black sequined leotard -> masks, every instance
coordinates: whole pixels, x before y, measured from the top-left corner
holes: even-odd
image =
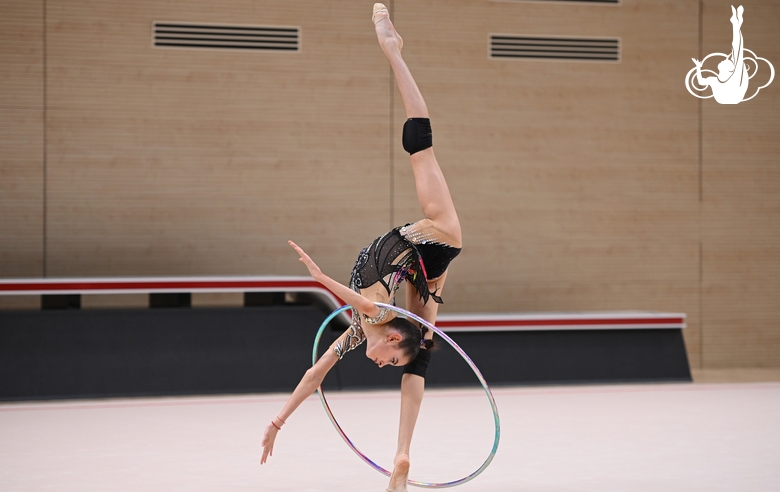
[[[390,303],[395,304],[395,294],[403,281],[409,281],[416,289],[425,304],[431,298],[438,303],[442,303],[442,299],[428,288],[428,281],[441,277],[447,269],[450,262],[460,253],[461,248],[453,245],[454,240],[437,229],[429,219],[398,227],[379,237],[361,251],[352,272],[349,287],[358,293],[380,282],[384,288]],[[359,314],[357,310],[353,310],[352,323],[344,340],[336,343],[333,348],[339,358],[365,341],[361,321],[373,324],[383,323],[386,319],[390,310],[382,309],[379,315],[374,318]]]

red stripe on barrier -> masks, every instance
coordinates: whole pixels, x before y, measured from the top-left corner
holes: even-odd
[[[202,290],[218,291],[228,289],[251,291],[255,289],[274,290],[282,293],[291,289],[315,292],[328,292],[342,307],[345,302],[314,279],[300,278],[243,279],[239,278],[219,279],[202,278],[195,280],[173,278],[158,280],[147,278],[136,280],[118,278],[93,280],[85,279],[53,279],[25,281],[0,281],[0,293],[21,293],[72,292],[76,293],[88,291],[138,291],[142,293],[161,290],[184,292]],[[436,325],[443,329],[485,329],[507,327],[557,327],[614,326],[627,325],[631,326],[674,325],[671,327],[684,327],[685,317],[660,317],[656,318],[642,317],[635,318],[618,316],[614,317],[584,318],[532,318],[528,316],[517,318],[490,319],[490,316],[480,319],[468,314],[470,319],[453,319],[458,315],[450,315],[451,319],[440,319]]]
[[[86,281],[66,282],[7,283],[0,283],[0,291],[28,292],[33,291],[73,291],[96,290],[114,290],[118,289],[137,290],[164,289],[180,289],[184,290],[193,289],[226,288],[286,288],[293,287],[298,288],[305,287],[326,290],[323,286],[315,281],[220,281],[108,281],[90,282]]]
[[[31,292],[69,292],[127,290],[136,290],[142,293],[157,290],[179,290],[183,291],[205,289],[212,289],[216,290],[225,289],[277,289],[283,291],[290,289],[305,289],[328,292],[336,299],[340,306],[344,306],[345,302],[315,280],[248,280],[232,279],[228,280],[110,280],[89,281],[87,280],[23,282],[0,282],[0,292],[14,292],[18,293]]]
[[[652,325],[653,324],[681,324],[685,321],[681,318],[615,318],[605,319],[513,319],[491,320],[487,319],[477,320],[441,320],[437,322],[436,326],[443,329],[448,328],[471,327],[531,326],[562,326],[605,325],[642,324]]]

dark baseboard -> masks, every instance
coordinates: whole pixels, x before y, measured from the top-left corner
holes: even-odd
[[[53,399],[284,392],[292,391],[311,362],[311,343],[326,313],[312,306],[291,305],[236,308],[0,311],[0,399],[7,401]],[[670,381],[691,381],[691,377],[681,329],[625,330],[567,330],[452,333],[452,338],[467,352],[481,370],[489,385]],[[327,390],[398,388],[402,368],[379,368],[365,357],[365,349],[360,347],[340,361],[322,385]],[[479,383],[465,362],[441,340],[433,356],[426,384],[430,387],[474,386]],[[323,337],[320,352],[341,332],[328,329]]]

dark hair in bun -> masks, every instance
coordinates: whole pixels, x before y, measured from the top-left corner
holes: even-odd
[[[403,351],[404,355],[408,357],[410,361],[416,357],[421,347],[430,350],[434,349],[434,340],[424,340],[424,336],[429,330],[424,324],[421,329],[407,319],[399,317],[395,317],[391,321],[387,323],[387,326],[396,331],[403,337],[399,344],[399,348]]]

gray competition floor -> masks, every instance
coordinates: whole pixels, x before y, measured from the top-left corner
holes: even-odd
[[[0,490],[119,491],[161,490],[383,491],[387,481],[350,451],[332,427],[315,396],[305,402],[280,433],[273,459],[259,466],[261,434],[266,423],[282,407],[284,395],[139,399],[37,403],[8,403],[0,405]],[[465,491],[780,491],[780,383],[748,383],[740,384],[684,384],[494,389],[502,420],[502,443],[493,464],[478,478],[458,489]],[[480,390],[441,390],[427,392],[413,448],[412,478],[424,480],[451,480],[477,469],[492,445],[492,421],[486,398]],[[399,403],[397,392],[332,393],[329,402],[355,444],[386,467],[392,460]]]

